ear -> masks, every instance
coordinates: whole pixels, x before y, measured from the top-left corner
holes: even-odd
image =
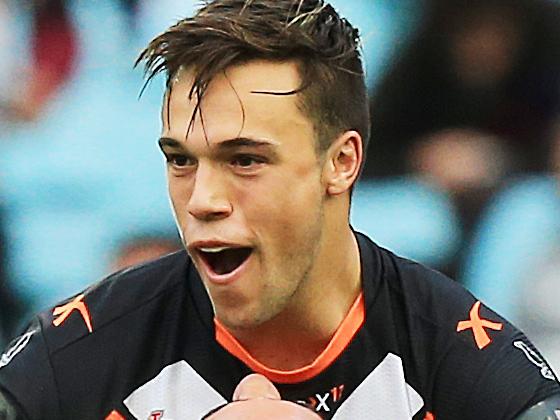
[[[328,194],[332,196],[342,194],[350,190],[357,179],[363,158],[363,152],[362,139],[359,133],[355,131],[347,131],[338,137],[331,145],[326,153],[326,157],[323,174]]]

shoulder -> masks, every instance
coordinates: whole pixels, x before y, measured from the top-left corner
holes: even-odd
[[[514,341],[523,335],[515,326],[476,297],[460,284],[439,272],[414,261],[399,257],[386,250],[380,249],[381,256],[385,269],[385,281],[394,302],[393,307],[404,314],[406,324],[412,337],[422,334],[427,335],[434,344],[440,343],[442,349],[460,351],[482,365],[486,363],[506,347],[513,345]],[[428,346],[425,351],[430,351],[434,347]]]
[[[414,372],[427,401],[439,408],[439,417],[454,418],[468,409],[470,418],[512,418],[515,414],[546,396],[560,392],[558,382],[543,357],[521,331],[474,296],[461,285],[438,272],[415,262],[397,256],[372,244],[372,250],[379,264],[380,290],[385,290],[387,295],[386,303],[390,308],[400,349],[405,359],[405,369]]]
[[[51,353],[83,337],[88,336],[111,325],[115,321],[134,312],[139,312],[153,301],[174,294],[185,285],[189,271],[190,259],[185,251],[179,251],[150,262],[115,273],[88,288],[82,292],[40,313],[38,317]]]
[[[181,303],[185,294],[182,289],[188,280],[190,261],[185,251],[181,251],[152,262],[116,273],[72,297],[41,313],[35,317],[24,334],[14,340],[0,358],[0,391],[9,393],[25,410],[28,418],[60,418],[59,403],[60,374],[78,369],[88,363],[99,366],[102,360],[86,361],[80,356],[85,351],[90,355],[96,352],[110,358],[115,337],[129,336],[127,340],[134,347],[136,342],[131,340],[132,335],[142,341],[148,325],[157,325],[153,319],[159,319],[162,312],[175,302]],[[62,370],[56,368],[64,365]],[[93,384],[96,379],[90,378]]]
[[[190,260],[185,251],[180,251],[150,262],[115,273],[75,295],[39,313],[30,325],[29,330],[19,338],[19,345],[12,344],[12,349],[18,349],[30,342],[26,354],[35,351],[45,352],[49,357],[57,351],[75,343],[86,337],[93,338],[102,331],[109,329],[125,316],[137,314],[146,320],[154,311],[145,310],[152,302],[174,296],[182,296],[181,290],[185,284],[190,271]],[[136,319],[128,324],[139,324]],[[10,356],[9,351],[1,357]],[[118,323],[118,328],[123,328],[122,323]]]
[[[364,235],[359,235],[361,246],[362,257],[365,262],[364,272],[365,276],[364,282],[370,283],[377,283],[381,288],[385,288],[391,300],[395,302],[395,309],[404,311],[412,318],[418,318],[430,323],[437,327],[447,330],[451,319],[459,319],[465,316],[465,309],[468,311],[474,304],[476,300],[463,286],[441,273],[422,264],[396,255],[390,251],[377,245]]]

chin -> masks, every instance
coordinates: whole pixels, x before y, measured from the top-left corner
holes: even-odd
[[[256,328],[260,326],[264,323],[273,318],[273,316],[267,316],[263,314],[256,314],[250,311],[244,311],[242,310],[234,311],[230,309],[220,311],[217,307],[216,309],[216,315],[218,319],[223,325],[229,329],[242,330],[248,330]]]

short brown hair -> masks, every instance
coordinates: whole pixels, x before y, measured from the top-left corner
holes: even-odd
[[[314,124],[318,139],[319,150],[326,150],[337,135],[349,130],[356,130],[362,137],[365,150],[369,136],[369,115],[364,70],[361,58],[358,31],[345,19],[340,17],[333,7],[322,0],[214,0],[205,2],[194,16],[183,19],[154,39],[138,57],[136,64],[144,62],[148,82],[157,74],[164,72],[167,77],[167,90],[171,89],[174,77],[182,67],[193,68],[196,76],[188,99],[197,98],[197,107],[193,114],[192,124],[208,85],[215,76],[231,66],[255,59],[275,60],[280,61],[295,60],[299,65],[302,85],[297,91],[300,95],[299,107]]]

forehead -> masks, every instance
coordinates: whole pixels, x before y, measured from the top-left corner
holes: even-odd
[[[193,130],[188,137],[207,136],[210,141],[234,135],[281,137],[295,130],[308,130],[312,128],[312,124],[299,108],[300,96],[297,92],[301,85],[301,79],[297,62],[252,61],[247,63],[231,67],[214,78],[209,85],[200,104],[201,121],[199,113],[195,116]],[[167,136],[178,139],[186,138],[187,129],[197,105],[197,99],[188,97],[194,81],[194,72],[187,68],[180,71],[172,83],[169,95],[164,102],[162,112],[163,132]]]

